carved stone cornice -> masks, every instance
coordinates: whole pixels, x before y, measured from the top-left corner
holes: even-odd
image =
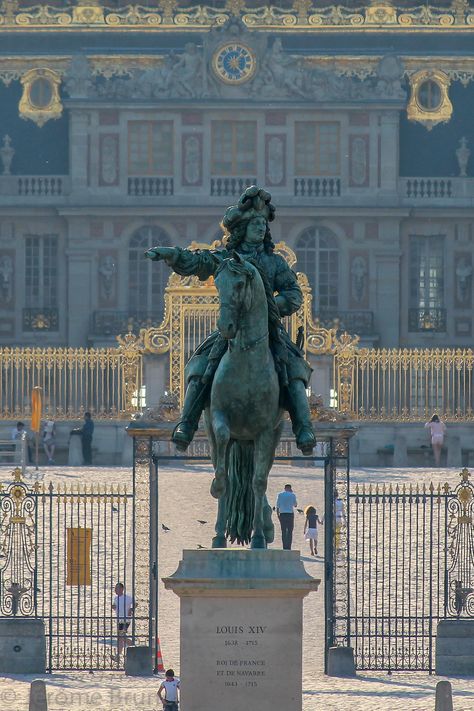
[[[411,7],[405,7],[389,0],[371,0],[354,9],[342,5],[329,4],[322,8],[317,0],[296,0],[270,5],[264,3],[259,7],[246,6],[245,0],[222,0],[211,5],[199,4],[190,6],[177,0],[160,0],[153,6],[130,4],[117,9],[103,4],[98,0],[78,0],[77,4],[58,8],[46,3],[30,4],[16,0],[3,0],[0,4],[0,27],[2,31],[48,30],[61,31],[184,31],[201,31],[223,24],[232,18],[239,17],[248,28],[269,31],[293,32],[297,31],[378,32],[415,32],[420,30],[438,32],[472,29],[474,25],[474,8],[468,0],[453,0],[440,7],[419,2]]]

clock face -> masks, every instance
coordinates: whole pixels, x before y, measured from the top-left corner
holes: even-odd
[[[252,78],[256,70],[256,59],[254,53],[246,46],[240,43],[229,43],[220,47],[214,55],[212,64],[214,70],[218,77],[226,83],[233,85],[241,84]]]

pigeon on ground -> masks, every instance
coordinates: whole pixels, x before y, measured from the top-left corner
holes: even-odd
[[[207,523],[207,521],[203,520],[197,520],[197,522],[201,524],[202,525],[208,524]]]
[[[116,513],[117,511],[118,513],[118,508],[117,508],[113,506],[112,507],[112,512]]]
[[[297,512],[301,514],[305,513],[304,512],[304,510],[299,508],[297,508]]]
[[[162,530],[165,532],[167,532],[171,530],[171,529],[162,523],[161,526]]]
[[[199,549],[205,549],[205,547],[200,544],[198,544],[197,547]]]

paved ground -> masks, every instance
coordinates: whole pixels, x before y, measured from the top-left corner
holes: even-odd
[[[398,673],[391,675],[370,673],[360,674],[357,680],[327,679],[322,672],[323,656],[323,594],[319,591],[306,598],[304,610],[304,636],[303,711],[337,710],[364,711],[391,711],[396,708],[405,711],[427,711],[434,708],[434,691],[438,678],[423,674]],[[171,530],[160,538],[160,577],[170,574],[176,569],[183,548],[193,548],[210,545],[216,505],[207,492],[212,477],[208,465],[196,465],[192,468],[178,469],[166,467],[160,468],[160,520]],[[142,711],[151,711],[158,708],[156,701],[157,680],[132,681],[120,673],[56,674],[47,676],[50,711],[90,711],[100,708],[106,711],[138,708]],[[269,483],[269,498],[272,503],[286,481],[291,481],[301,507],[313,503],[322,510],[323,479],[321,470],[276,466]],[[360,482],[392,482],[435,483],[448,481],[454,487],[459,481],[457,470],[358,469],[353,472],[353,480]],[[162,588],[160,592],[160,639],[165,664],[179,670],[179,604],[173,593]],[[93,468],[71,469],[59,467],[41,470],[40,474],[47,481],[84,481],[106,483],[129,483],[130,471],[123,468]],[[23,711],[27,709],[28,677],[16,678],[0,678],[0,711]],[[474,680],[453,679],[455,711],[474,711]],[[293,547],[301,547],[305,566],[314,577],[323,577],[323,558],[310,559],[303,538],[303,516],[297,516]],[[0,479],[4,482],[8,480],[8,470],[1,468]],[[285,657],[282,649],[282,674],[292,673],[285,666]],[[198,518],[208,522],[204,525],[198,524]]]

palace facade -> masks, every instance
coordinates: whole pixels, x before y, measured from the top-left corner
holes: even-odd
[[[474,192],[474,122],[474,5],[458,0],[443,7],[381,1],[331,5],[303,0],[272,5],[234,0],[192,6],[173,0],[153,0],[148,7],[86,1],[29,5],[17,0],[0,2],[0,345],[77,346],[113,344],[117,333],[161,321],[169,270],[142,257],[149,245],[210,244],[222,238],[219,223],[227,206],[237,200],[245,185],[257,182],[271,192],[278,212],[271,231],[275,242],[283,241],[297,254],[296,270],[306,274],[313,291],[313,316],[323,323],[339,322],[364,343],[380,346],[460,347],[472,345],[472,296]]]

